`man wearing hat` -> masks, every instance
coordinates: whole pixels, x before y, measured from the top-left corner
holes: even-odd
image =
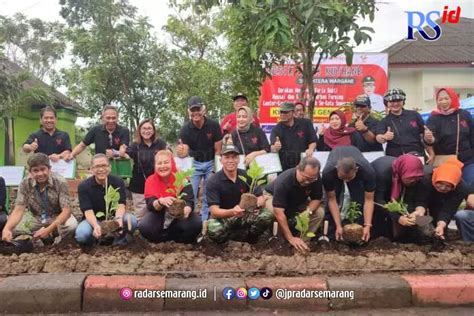
[[[40,240],[52,242],[55,236],[64,237],[74,231],[78,223],[74,216],[71,214],[69,192],[66,180],[60,176],[52,172],[48,156],[43,153],[35,153],[29,157],[27,164],[30,176],[24,178],[19,187],[14,209],[12,213],[10,214],[2,232],[2,240],[10,242],[13,238],[23,234],[32,235],[34,240]],[[26,208],[32,215],[33,217],[30,221],[25,215]],[[24,230],[19,229],[20,222],[23,224]],[[29,225],[25,223],[31,221]]]
[[[357,119],[348,126],[356,128],[356,133],[354,133],[354,145],[362,152],[379,151],[383,151],[383,148],[381,144],[377,142],[375,138],[376,128],[379,121],[375,119],[370,115],[371,109],[371,103],[370,98],[364,95],[359,95],[354,101],[354,112]]]
[[[181,129],[176,150],[177,155],[182,158],[188,156],[194,157],[193,166],[195,170],[191,178],[191,182],[195,199],[195,205],[197,205],[198,191],[201,180],[203,180],[203,197],[201,215],[202,222],[208,219],[209,213],[205,192],[206,182],[212,173],[214,166],[214,157],[221,151],[222,143],[222,135],[219,123],[205,116],[205,106],[201,98],[197,96],[193,96],[188,101],[188,112],[190,119]]]
[[[271,152],[278,152],[282,166],[283,171],[295,167],[300,161],[302,152],[307,156],[312,156],[317,144],[317,137],[311,121],[307,119],[294,118],[294,104],[289,102],[285,102],[280,105],[280,122],[272,129],[270,138],[271,148]]]
[[[382,144],[387,143],[386,151],[386,155],[396,157],[404,154],[411,153],[419,156],[424,157],[425,148],[422,142],[422,138],[425,128],[424,122],[420,114],[416,111],[404,109],[406,99],[406,95],[404,91],[400,89],[391,89],[384,95],[384,103],[389,109],[390,113],[380,121],[377,127],[376,134],[376,140]]]
[[[375,93],[375,78],[372,76],[368,75],[363,78],[362,82],[364,94],[370,98],[371,105],[374,110],[380,112],[384,112],[385,110],[384,102],[383,101],[383,97],[380,95]]]
[[[230,133],[236,128],[237,123],[236,114],[239,109],[243,106],[248,106],[248,99],[246,95],[242,93],[237,93],[233,98],[233,105],[235,111],[225,116],[220,125],[222,130],[223,134]],[[260,125],[258,118],[254,113],[253,118],[254,119],[253,123],[255,127],[259,127]]]
[[[258,241],[258,237],[273,224],[273,215],[271,211],[264,208],[266,197],[263,196],[263,189],[258,186],[254,192],[249,192],[249,188],[251,181],[244,170],[238,169],[239,159],[239,151],[233,144],[229,143],[222,146],[221,156],[222,170],[213,175],[208,181],[206,193],[212,219],[208,220],[207,233],[210,239],[216,242],[221,243],[231,240],[242,241],[253,243]],[[257,195],[257,209],[242,209],[239,205],[243,193],[251,193]],[[243,181],[244,177],[248,181]]]

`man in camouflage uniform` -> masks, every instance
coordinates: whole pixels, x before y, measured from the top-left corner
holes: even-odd
[[[207,233],[210,239],[216,242],[221,243],[231,240],[244,241],[251,243],[257,242],[258,238],[264,231],[268,229],[273,221],[273,215],[271,211],[261,207],[265,205],[265,198],[262,194],[262,188],[257,187],[256,192],[249,192],[249,188],[251,180],[247,175],[245,171],[237,168],[239,161],[239,153],[236,147],[232,144],[227,144],[222,147],[221,156],[222,170],[213,175],[208,181],[206,193],[212,219],[208,221]],[[252,193],[258,196],[256,209],[242,209],[239,205],[241,197],[243,193]],[[242,177],[248,178],[246,182]]]

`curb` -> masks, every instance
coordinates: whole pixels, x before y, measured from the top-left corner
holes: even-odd
[[[156,276],[118,275],[43,274],[13,276],[0,279],[0,313],[44,313],[134,311],[134,312],[187,311],[221,310],[314,311],[342,310],[364,308],[392,308],[446,306],[474,306],[474,273],[431,275],[388,275],[374,274],[334,277],[315,276],[299,277],[239,278],[195,278],[181,279]],[[223,295],[224,288],[243,288],[248,289],[269,287],[273,293],[271,298],[245,299],[234,298],[229,300]],[[302,296],[284,300],[281,294],[290,295]],[[352,292],[352,299],[348,296],[342,298],[340,293]],[[123,292],[123,288],[129,288],[132,292]],[[329,296],[321,298],[322,293]]]

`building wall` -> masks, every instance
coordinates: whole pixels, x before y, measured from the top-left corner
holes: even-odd
[[[15,159],[15,165],[25,165],[28,155],[22,151],[22,145],[31,133],[39,129],[39,110],[32,110],[28,112],[23,111],[14,117],[14,137]],[[65,131],[69,134],[71,140],[72,146],[74,146],[75,132],[75,123],[77,116],[73,111],[65,109],[60,109],[56,111],[58,120],[57,127],[59,129]]]
[[[474,68],[395,68],[389,69],[389,88],[402,88],[407,94],[407,108],[421,108],[424,112],[433,109],[435,105],[434,95],[436,90],[442,87],[449,87],[453,88],[460,94],[460,98],[464,99],[470,94],[474,95]]]

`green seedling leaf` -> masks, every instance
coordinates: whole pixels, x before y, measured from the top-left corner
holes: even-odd
[[[308,232],[307,231],[306,236],[310,238],[314,238],[316,235],[312,232]]]
[[[101,218],[105,217],[105,213],[103,212],[97,212],[96,215],[97,218]]]

